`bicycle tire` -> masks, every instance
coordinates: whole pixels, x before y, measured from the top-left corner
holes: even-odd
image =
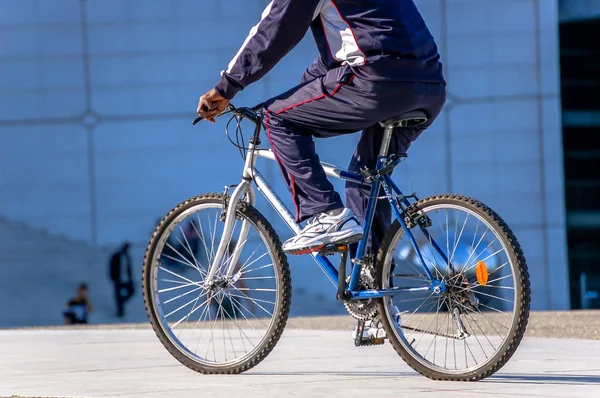
[[[264,216],[253,207],[245,202],[239,201],[237,208],[237,216],[247,219],[262,236],[272,255],[273,264],[278,270],[278,284],[281,288],[277,292],[277,310],[273,315],[271,326],[259,347],[247,359],[229,366],[209,366],[193,360],[182,352],[169,338],[161,326],[154,301],[155,297],[152,287],[152,274],[151,269],[155,265],[153,261],[158,242],[162,235],[173,221],[182,213],[199,205],[208,203],[215,204],[223,204],[224,194],[210,193],[190,198],[173,208],[160,222],[152,235],[145,254],[142,275],[144,305],[152,327],[159,340],[171,355],[182,364],[192,370],[204,374],[238,374],[246,371],[261,363],[273,349],[279,340],[287,323],[291,304],[291,279],[288,261],[286,256],[282,249],[280,240],[274,229]]]
[[[384,298],[378,301],[379,314],[384,314],[381,319],[384,328],[395,351],[409,366],[419,373],[433,380],[460,381],[478,381],[488,377],[496,372],[504,366],[516,351],[525,333],[528,321],[531,297],[529,276],[525,257],[514,233],[498,214],[481,202],[465,196],[453,194],[440,194],[423,199],[415,203],[407,209],[406,213],[414,214],[419,211],[435,205],[457,205],[470,210],[480,216],[493,226],[507,248],[507,253],[514,265],[515,275],[515,287],[517,291],[515,305],[515,316],[510,329],[501,348],[495,352],[493,360],[478,369],[460,374],[451,374],[432,369],[413,357],[394,332],[393,321],[385,309]],[[380,289],[383,283],[383,275],[384,263],[387,253],[394,249],[389,246],[397,238],[397,234],[405,234],[397,219],[391,226],[383,240],[382,244],[377,256],[376,279]]]

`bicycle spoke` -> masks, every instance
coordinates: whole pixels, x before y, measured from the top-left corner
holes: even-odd
[[[260,305],[258,302],[262,302],[272,304],[276,304],[273,302],[271,302],[263,300],[255,299],[251,298],[243,293],[244,292],[239,292],[242,293],[242,296],[231,293],[229,294],[234,297],[243,298],[251,301],[264,311],[266,313],[270,316],[274,315],[273,314]]]
[[[238,322],[238,319],[236,313],[236,307],[231,297],[229,295],[228,297],[232,305],[233,321],[238,328],[238,330],[240,337],[240,341],[241,341],[244,352],[248,352],[246,349],[243,336],[244,337],[252,344],[252,342],[249,338],[243,331],[241,327]]]
[[[485,293],[479,291],[475,291],[476,293],[477,294],[496,299],[513,304],[514,304],[514,302],[498,296]]]
[[[196,267],[200,274],[206,277],[206,272],[204,272],[196,258],[196,257],[191,248],[191,246],[188,241],[185,233],[182,228],[180,223],[179,228],[185,242],[185,246],[183,244],[179,238],[177,238],[178,243],[183,247],[193,259]]]
[[[263,322],[260,318],[256,317],[248,308],[244,306],[238,298],[239,298],[239,296],[235,296],[230,293],[229,294],[230,298],[231,296],[232,302],[236,302],[236,306],[239,310],[240,308],[240,312],[243,316],[243,311],[241,310],[246,310],[246,312],[259,322],[268,329],[268,325]],[[254,330],[258,333],[258,332],[254,326],[252,326]],[[252,325],[249,321],[248,319],[248,322]]]
[[[209,359],[208,358],[208,352],[212,342],[213,350],[213,357],[214,361],[212,362],[216,362],[216,356],[214,340],[214,330],[218,317],[218,310],[217,310],[214,321],[213,321],[211,329],[211,337],[207,346],[207,348],[205,354],[205,358]],[[219,306],[221,304],[218,300],[218,296],[215,300]]]
[[[247,238],[246,240],[235,249],[223,264],[223,269],[225,272],[228,268],[230,264],[232,259],[240,253],[243,249],[248,240]],[[235,226],[233,230],[234,232],[235,230]],[[230,239],[230,244],[232,243]],[[237,225],[237,220],[236,223]]]
[[[425,359],[429,351],[435,340],[436,335],[438,331],[438,327],[437,327],[439,310],[440,310],[444,302],[442,299],[438,300],[438,305],[435,313],[430,323],[427,327],[426,329],[427,329],[432,325],[434,318],[436,322],[436,328],[434,334],[434,338],[428,347],[428,348],[423,356]],[[434,351],[435,353],[435,348]]]
[[[437,319],[437,315],[439,314],[439,311],[443,303],[442,299],[438,299],[436,312],[435,312],[434,316],[432,316],[430,321],[428,325],[422,330],[427,331],[428,331],[430,327],[434,320],[435,319]],[[423,331],[419,340],[413,347],[416,349],[416,348],[422,340],[426,333],[424,332]],[[427,354],[429,349],[425,352],[424,356],[425,358]],[[417,329],[418,325],[414,327]]]
[[[225,336],[225,321],[224,308],[222,304],[223,300],[222,299],[221,304],[219,307],[219,310],[221,314],[222,326],[222,335],[224,351],[225,361],[225,362],[229,361],[227,359],[227,352]]]
[[[480,341],[475,330],[472,326],[470,320],[469,322],[469,317],[468,315],[464,318],[467,322],[472,332],[472,334],[478,343],[486,359],[488,358],[487,354]],[[480,325],[477,325],[484,335],[485,337],[485,335],[479,326]],[[477,365],[477,362],[474,356],[473,357]]]
[[[181,285],[185,285],[190,286],[188,285],[197,284],[195,283],[187,283],[184,281],[178,281],[167,279],[159,279],[157,280],[161,281],[178,284]]]
[[[448,338],[446,338],[445,354],[444,361],[444,368],[448,369],[447,368],[447,364],[448,346]],[[446,335],[449,335],[450,333],[450,312],[448,312],[447,315],[447,320],[448,318],[446,330]]]
[[[432,292],[417,308],[412,312],[406,320],[407,322],[424,304],[426,303],[428,299],[432,297],[434,293]]]
[[[183,280],[190,283],[195,284],[197,284],[196,283],[187,278],[184,277],[169,270],[161,266],[158,268],[166,272]]]
[[[454,358],[455,370],[458,370],[457,364],[456,351],[456,340],[454,339],[452,339],[453,349],[454,354]]]
[[[206,305],[202,311],[194,327],[194,329],[191,335],[187,345],[189,345],[200,321],[206,319],[206,317],[210,315],[210,303],[212,299],[212,297],[208,297],[205,301]],[[197,353],[200,340],[201,339],[204,328],[204,321],[201,329],[199,337],[196,344],[194,352]]]
[[[453,245],[452,252],[449,257],[449,266],[451,266],[455,251],[458,243],[457,239],[458,225],[458,218],[459,220],[458,210],[454,212],[457,213],[455,220],[455,225],[453,237]]]
[[[187,322],[187,319],[200,308],[204,305],[204,304],[200,306],[192,309],[193,310],[189,312],[187,316],[185,316],[178,321],[174,324],[173,323],[172,328],[176,328],[185,318]],[[200,298],[204,296],[202,295],[201,295],[196,298],[196,304]],[[205,302],[206,304],[206,301]]]
[[[434,268],[436,272],[436,276],[439,278],[443,277],[442,276],[442,274],[438,267],[437,263],[435,260],[435,254],[433,251],[433,242],[431,234],[428,234],[428,239],[430,244],[428,246],[430,252],[432,256],[433,261],[432,261]]]
[[[419,327],[420,325],[427,316],[427,312],[425,312],[425,315],[413,326],[411,325],[410,327],[415,330],[410,331],[414,334],[420,331]],[[416,350],[416,346],[418,345],[418,341],[417,344],[417,345],[413,345],[413,349],[414,347]],[[412,343],[414,344],[414,342]]]
[[[199,270],[199,269],[186,258],[177,250],[169,243],[167,241],[166,246],[168,247],[180,256],[184,261],[181,260],[166,254],[161,254],[162,257],[165,257],[194,269]]]
[[[400,344],[430,370],[462,377],[480,372],[483,367],[498,360],[498,354],[505,346],[518,303],[513,294],[521,287],[515,275],[517,264],[513,264],[511,247],[507,245],[503,232],[497,225],[468,204],[445,204],[442,198],[423,202],[418,216],[428,218],[433,223],[428,227],[420,226],[411,230],[419,249],[408,249],[401,231],[386,249],[391,254],[385,254],[383,282],[389,276],[392,286],[411,288],[426,283],[423,271],[414,273],[412,269],[420,260],[418,252],[429,270],[446,287],[436,295],[424,294],[415,295],[400,291],[393,296],[393,303],[400,307]],[[480,272],[473,269],[482,261],[488,269],[483,286]],[[448,198],[447,201],[462,201]]]
[[[490,242],[473,260],[474,261],[476,261],[493,243],[497,241],[497,238],[496,238]],[[484,262],[488,259],[495,255],[504,250],[503,248],[502,248],[498,250],[498,251],[482,260],[480,261]],[[466,270],[463,272],[466,272],[477,265],[477,263],[475,263]]]
[[[169,317],[171,315],[179,311],[187,306],[193,302],[194,302],[194,299],[193,299],[188,302],[189,303],[184,304],[176,309],[176,310],[171,311],[170,313],[164,316],[165,319]]]
[[[182,294],[178,296],[172,298],[165,301],[164,304],[167,304],[177,299],[193,293],[201,289],[203,289],[203,287],[197,287],[197,288]]]
[[[490,340],[487,335],[483,330],[479,324],[473,317],[472,315],[468,314],[467,313],[467,318],[469,318],[474,322],[477,327],[481,332],[481,333],[492,347],[495,351],[496,349],[494,345]],[[482,345],[482,351],[484,351]]]
[[[244,273],[243,271],[267,255],[268,255],[268,252],[265,252],[265,253],[256,259],[254,260],[250,263],[241,267],[239,272]]]
[[[207,259],[208,265],[209,267],[212,262],[212,257],[209,252],[208,248],[206,244],[206,239],[203,230],[199,215],[195,215],[198,222],[198,225],[200,229],[200,234],[198,233],[198,229],[196,228],[195,223],[191,223],[197,235],[201,240],[203,244],[205,251],[205,252]]]
[[[179,289],[191,286],[197,286],[197,283],[188,283],[184,284],[181,284],[181,285],[169,288],[162,289],[157,291],[158,293],[162,293]]]
[[[237,280],[257,280],[272,279],[276,279],[275,276],[267,276],[263,277],[250,277],[240,278]]]
[[[237,272],[240,273],[241,275],[246,274],[252,272],[269,267],[271,267],[274,265],[271,263],[266,265],[265,265],[258,268],[252,269],[253,270],[249,270],[242,272]]]
[[[447,247],[446,255],[448,259],[448,264],[445,266],[449,267],[450,266],[449,261],[450,250],[449,245],[449,236],[448,217],[448,211],[446,211],[446,218],[445,216],[446,222],[446,249]]]
[[[229,327],[229,322],[223,322],[224,325],[227,329],[227,334],[228,332],[229,339],[234,356],[234,360],[235,359],[237,358],[237,354],[235,348]],[[222,310],[224,314],[226,313],[229,319],[233,320],[232,316],[227,311],[224,306]],[[225,350],[226,352],[226,347]],[[226,360],[227,362],[227,357]]]
[[[471,253],[465,262],[462,269],[460,273],[463,274],[464,274],[464,270],[467,265],[468,265],[473,254],[476,253],[479,246],[483,240],[489,229],[487,229],[481,237],[477,244],[473,249]]]
[[[468,213],[463,224],[460,232],[457,239],[451,256],[450,263],[452,263],[452,261],[454,258],[455,253],[461,238],[464,231],[465,227],[470,215]]]
[[[425,301],[438,298],[436,296],[430,295],[430,296],[424,299],[422,298],[417,298],[398,300],[394,299],[394,302],[397,303],[403,303],[415,301]]]

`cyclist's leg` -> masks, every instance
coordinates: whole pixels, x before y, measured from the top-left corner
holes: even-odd
[[[427,95],[411,110],[420,109],[426,111],[429,116],[428,122],[418,127],[397,129],[390,143],[389,153],[406,153],[411,145],[419,136],[425,130],[433,123],[439,114],[445,101],[445,90],[442,86],[426,85],[425,90],[432,95]],[[364,167],[371,169],[375,168],[383,137],[384,130],[378,123],[362,131],[360,139],[349,166],[349,170],[357,171]],[[376,254],[385,234],[389,228],[392,220],[392,209],[387,199],[378,201],[376,208],[372,227],[367,246],[367,250],[372,254]],[[364,190],[359,189],[358,185],[348,182],[346,186],[346,204],[358,216],[360,221],[364,220],[368,201],[368,197],[364,194]],[[356,252],[356,244],[351,249],[351,255],[354,256]],[[382,188],[378,196],[384,196],[385,192]]]
[[[298,211],[297,220],[303,221],[317,214],[341,207],[342,203],[339,195],[328,180],[316,154],[313,137],[325,138],[343,134],[353,133],[369,127],[379,121],[413,109],[414,104],[408,101],[399,108],[397,98],[416,97],[413,93],[416,83],[375,83],[356,78],[347,66],[329,71],[326,75],[304,83],[285,93],[267,102],[265,125],[271,144],[279,162]]]
[[[335,191],[333,186],[326,176],[325,172],[320,164],[313,139],[313,132],[306,128],[295,124],[268,111],[265,118],[265,123],[269,140],[282,171],[283,175],[296,207],[296,217],[298,222],[303,221],[317,214],[344,207],[339,194]]]
[[[427,123],[415,128],[398,130],[392,137],[390,144],[389,153],[406,153],[411,145],[425,129],[429,127],[439,114],[445,101],[445,91],[435,87],[428,87],[427,90],[432,92],[430,96],[426,96],[422,104],[414,109],[422,109],[428,112],[429,119]],[[383,137],[384,130],[378,123],[363,131],[356,149],[349,166],[349,170],[359,171],[361,167],[375,168]],[[392,211],[388,200],[379,200],[376,206],[373,223],[367,244],[367,251],[375,255],[392,221]],[[368,197],[362,192],[356,184],[346,183],[346,202],[348,207],[353,210],[362,222],[365,216],[368,201]],[[367,340],[375,338],[387,338],[379,319],[366,321],[363,326],[362,339]],[[351,256],[355,258],[357,247],[355,243],[351,248]],[[358,324],[352,332],[352,339],[355,340],[358,329]],[[396,322],[400,324],[400,314],[396,313]],[[386,195],[382,188],[378,196]]]

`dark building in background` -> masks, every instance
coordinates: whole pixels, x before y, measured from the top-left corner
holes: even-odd
[[[563,137],[566,203],[571,303],[572,308],[600,308],[600,53],[600,1],[564,0],[561,4],[560,42],[563,121]]]

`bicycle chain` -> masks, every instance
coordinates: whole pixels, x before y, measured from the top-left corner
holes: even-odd
[[[459,340],[461,339],[456,336],[454,336],[441,333],[437,333],[417,328],[414,328],[406,326],[401,326],[402,329],[405,329],[422,333],[427,334],[444,337]]]

